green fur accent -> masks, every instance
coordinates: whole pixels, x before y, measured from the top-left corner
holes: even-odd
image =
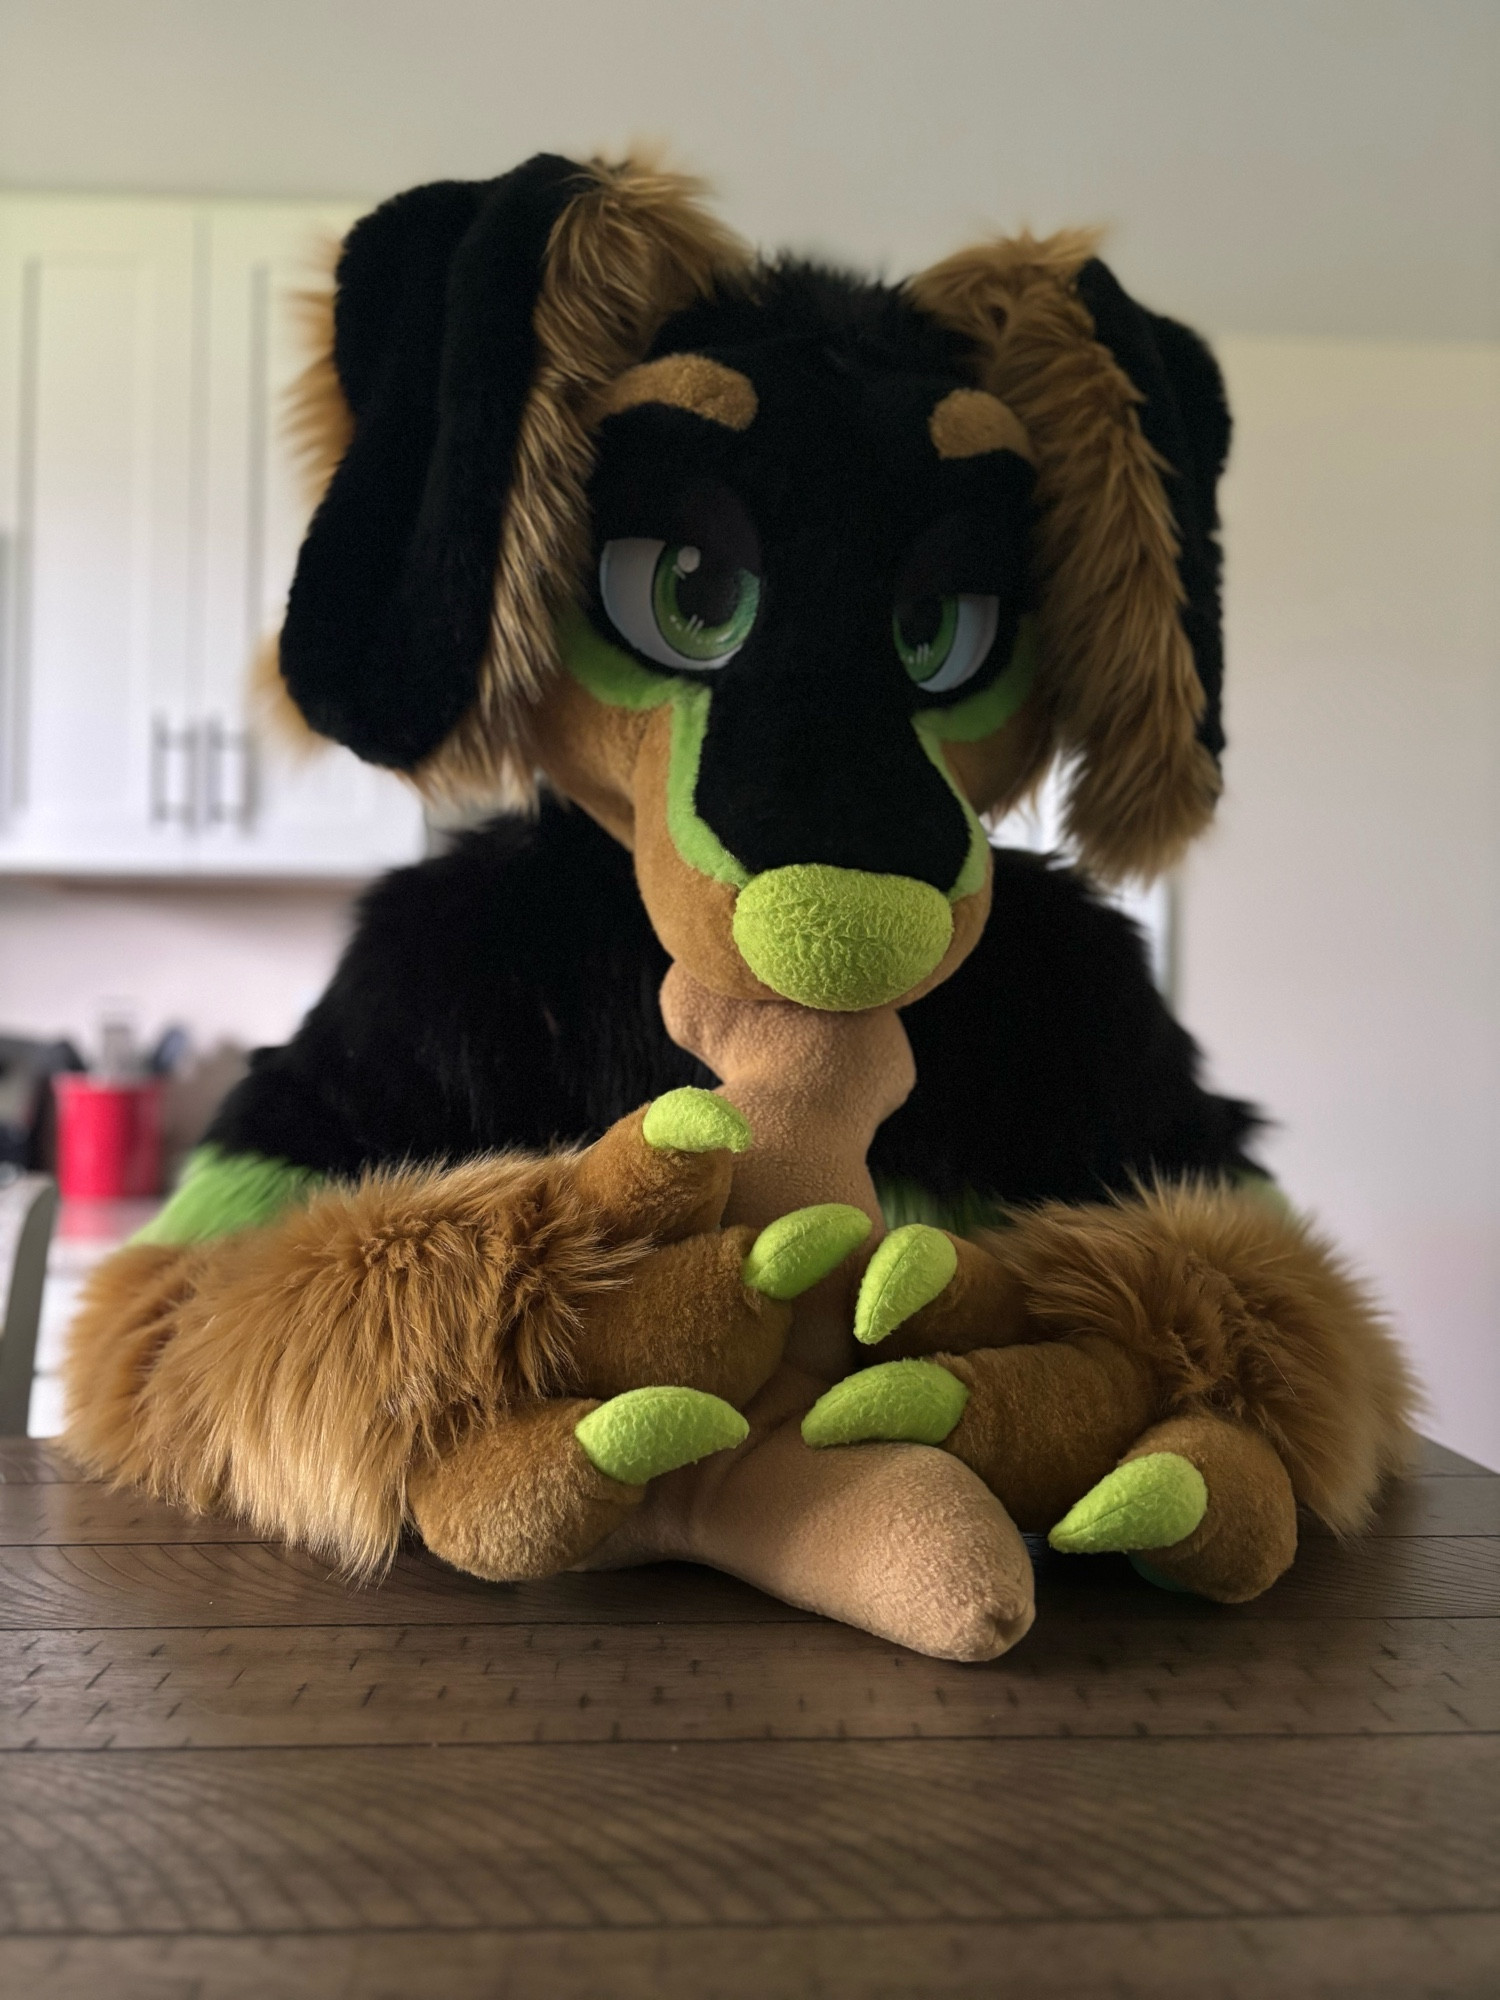
[[[186,1161],[177,1187],[163,1210],[132,1237],[132,1243],[174,1246],[209,1240],[243,1229],[264,1226],[289,1207],[305,1201],[321,1184],[323,1176],[256,1153],[229,1154],[212,1145],[196,1149]]]
[[[1051,1546],[1067,1554],[1087,1554],[1167,1548],[1181,1541],[1198,1527],[1207,1509],[1208,1493],[1202,1475],[1191,1462],[1177,1453],[1157,1452],[1127,1461],[1094,1486],[1048,1534]]]
[[[951,1281],[957,1268],[957,1252],[949,1236],[920,1222],[892,1232],[878,1245],[862,1278],[853,1328],[856,1340],[865,1345],[876,1345],[916,1312],[936,1299]]]
[[[578,606],[569,604],[558,618],[557,631],[561,657],[569,672],[596,698],[607,705],[640,711],[651,709],[672,698],[676,682],[669,674],[653,672],[601,637]]]
[[[929,885],[910,878],[816,864],[799,864],[766,871],[756,876],[736,899],[732,933],[741,954],[756,976],[784,998],[824,1011],[861,1011],[893,1001],[909,991],[938,966],[952,938],[952,916],[946,897]]]
[[[907,1179],[876,1177],[874,1186],[887,1229],[893,1231],[913,1223],[921,1223],[968,1238],[981,1229],[1010,1227],[1008,1217],[997,1201],[967,1188],[950,1197],[942,1197]]]
[[[1297,1220],[1297,1213],[1291,1201],[1273,1178],[1258,1171],[1244,1170],[1235,1175],[1233,1183],[1236,1190],[1260,1201],[1284,1219]]]
[[[801,1429],[804,1442],[815,1448],[874,1440],[905,1441],[936,1445],[947,1439],[961,1417],[970,1395],[966,1386],[940,1364],[924,1360],[906,1360],[877,1365],[847,1377],[824,1394],[805,1415]]]
[[[1019,710],[1035,683],[1039,657],[1035,619],[1030,617],[1020,620],[1010,662],[991,684],[953,707],[920,711],[912,720],[922,747],[949,788],[965,816],[970,832],[969,846],[960,873],[947,892],[949,901],[956,902],[982,889],[989,864],[989,838],[972,805],[951,772],[941,746],[947,742],[975,742],[994,734]]]
[[[738,1109],[713,1092],[695,1087],[681,1087],[659,1097],[648,1108],[642,1129],[644,1139],[652,1148],[698,1154],[724,1149],[738,1155],[748,1150],[752,1140],[750,1123]]]
[[[957,877],[947,892],[949,903],[955,903],[983,888],[989,864],[989,843],[987,834],[972,805],[952,774],[942,749],[942,741],[928,730],[924,716],[918,715],[913,722],[923,749],[948,787],[964,815],[969,828],[969,842],[964,862]]]
[[[688,865],[709,878],[741,889],[752,880],[748,871],[729,851],[696,812],[696,791],[712,696],[709,685],[680,679],[674,684],[670,756],[667,783],[666,813],[667,827],[677,852]]]
[[[689,1388],[653,1386],[626,1392],[601,1404],[579,1421],[574,1434],[593,1465],[607,1476],[628,1485],[641,1485],[653,1478],[743,1442],[750,1428],[743,1416],[720,1398]]]
[[[558,621],[559,644],[567,670],[597,699],[609,705],[641,712],[671,702],[672,716],[666,807],[667,827],[680,857],[700,874],[741,888],[751,877],[696,812],[695,795],[711,700],[711,689],[703,683],[652,672],[602,638],[577,606],[568,606]]]
[[[779,1301],[792,1301],[824,1278],[867,1238],[873,1225],[864,1211],[847,1204],[832,1203],[809,1206],[789,1213],[772,1222],[759,1235],[742,1265],[742,1281],[750,1288]]]
[[[696,789],[713,690],[704,683],[652,671],[600,636],[578,606],[568,605],[558,619],[559,648],[566,667],[593,696],[609,705],[641,712],[671,702],[673,713],[666,810],[668,828],[679,856],[700,874],[742,890],[753,879],[696,812]],[[920,741],[964,813],[970,829],[969,846],[959,876],[946,894],[953,903],[981,889],[988,863],[988,842],[983,826],[949,770],[940,746],[947,741],[977,741],[995,732],[1017,711],[1034,683],[1036,671],[1035,621],[1022,619],[1011,661],[993,684],[954,707],[921,711],[912,719]],[[803,1002],[812,1005],[842,1005],[845,1010],[883,1003],[874,1000],[843,1003]],[[888,998],[908,989],[916,980],[909,980]]]
[[[993,734],[1017,712],[1035,685],[1039,662],[1038,631],[1034,616],[1020,619],[1011,657],[1004,670],[985,688],[949,707],[921,711],[916,718],[919,729],[939,741],[977,742]]]

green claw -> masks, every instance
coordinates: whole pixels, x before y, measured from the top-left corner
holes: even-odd
[[[936,1445],[948,1437],[961,1417],[970,1395],[966,1385],[940,1365],[923,1359],[884,1363],[851,1375],[826,1392],[805,1416],[801,1428],[803,1441],[814,1448],[874,1440],[905,1441]]]
[[[642,1129],[645,1142],[654,1148],[698,1154],[723,1149],[739,1155],[748,1149],[753,1135],[744,1114],[717,1094],[697,1087],[682,1087],[663,1094],[648,1107]]]
[[[1177,1544],[1198,1527],[1206,1511],[1209,1497],[1202,1475],[1188,1459],[1171,1452],[1156,1452],[1125,1462],[1093,1487],[1048,1534],[1050,1546],[1069,1554],[1085,1554],[1161,1549]]]
[[[689,1388],[654,1386],[625,1392],[599,1405],[578,1422],[574,1435],[595,1467],[608,1477],[634,1486],[741,1442],[749,1434],[746,1419],[722,1399]]]
[[[756,1239],[742,1266],[743,1282],[752,1289],[779,1301],[792,1301],[825,1277],[868,1237],[872,1224],[868,1215],[851,1205],[834,1203],[809,1206],[784,1215],[767,1226]]]
[[[874,1251],[861,1283],[854,1321],[855,1338],[863,1344],[874,1345],[887,1337],[896,1327],[939,1296],[952,1279],[957,1268],[957,1252],[950,1238],[939,1229],[922,1224],[911,1224],[891,1231]]]

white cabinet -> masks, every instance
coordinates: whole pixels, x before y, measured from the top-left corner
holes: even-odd
[[[333,747],[309,758],[282,749],[249,707],[249,668],[258,645],[278,622],[308,507],[279,419],[283,391],[301,364],[293,294],[326,279],[326,246],[344,232],[355,210],[305,204],[212,204],[0,196],[0,871],[106,874],[360,875],[415,856],[424,845],[420,805],[404,784]]]

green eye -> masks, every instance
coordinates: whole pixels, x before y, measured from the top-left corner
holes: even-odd
[[[907,675],[926,692],[945,692],[968,681],[982,666],[993,645],[998,626],[999,600],[997,596],[965,593],[915,598],[898,605],[892,619],[893,642]]]
[[[631,537],[607,542],[600,559],[600,591],[605,611],[621,634],[646,657],[668,667],[711,668],[722,666],[741,649],[754,627],[760,603],[760,580],[752,571],[719,559],[694,544],[670,544],[649,538]]]

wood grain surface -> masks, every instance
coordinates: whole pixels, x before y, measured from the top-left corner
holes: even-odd
[[[1150,1589],[1119,1560],[1066,1561],[1037,1549],[1039,1622],[1015,1653],[982,1667],[934,1662],[782,1606],[734,1580],[680,1566],[497,1588],[406,1551],[381,1586],[354,1590],[312,1557],[78,1478],[55,1448],[9,1440],[0,1452],[0,1992],[26,2000],[261,2000],[261,1996],[468,2000],[491,1996],[1012,1996],[1492,1996],[1500,1991],[1500,1479],[1436,1446],[1388,1500],[1370,1537],[1348,1545],[1308,1530],[1294,1571],[1256,1604],[1226,1610]]]

